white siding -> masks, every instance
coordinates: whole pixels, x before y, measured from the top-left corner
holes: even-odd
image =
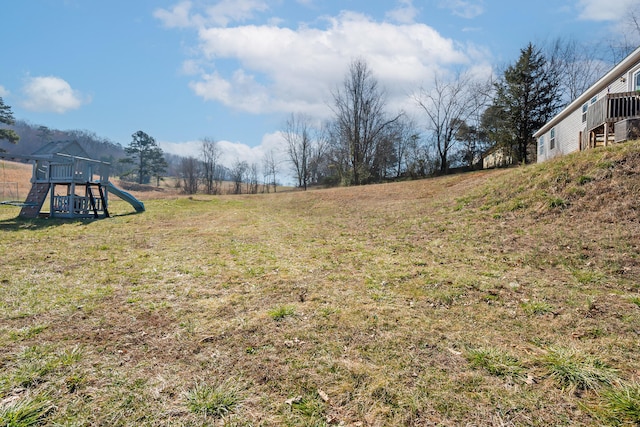
[[[609,87],[609,92],[612,93],[626,92],[630,90],[628,89],[629,85],[629,79],[618,79],[611,83]]]
[[[632,67],[625,77],[627,82],[626,81],[626,85],[627,87],[623,90],[626,91],[633,91],[635,90],[633,78],[636,73],[640,71],[640,63]]]
[[[555,129],[555,146],[552,150],[550,146],[551,142],[551,130],[544,134],[544,153],[542,156],[538,152],[538,163],[557,156],[570,153],[579,150],[580,146],[580,132],[584,130],[584,125],[582,122],[582,114],[581,107],[569,113],[571,114],[551,129]]]

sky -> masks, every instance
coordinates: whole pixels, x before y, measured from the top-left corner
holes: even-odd
[[[630,10],[640,10],[640,0],[245,0],[6,0],[1,3],[0,97],[11,107],[16,119],[61,130],[83,129],[126,146],[139,129],[154,137],[165,152],[197,156],[201,139],[210,138],[219,142],[227,166],[240,159],[259,164],[268,150],[282,156],[284,122],[293,113],[303,113],[319,122],[331,117],[332,93],[341,85],[353,60],[363,58],[386,93],[388,110],[415,112],[418,126],[421,120],[411,94],[422,88],[428,89],[435,75],[448,76],[462,69],[487,78],[498,69],[516,61],[521,50],[528,42],[543,43],[560,37],[595,46],[617,38]]]

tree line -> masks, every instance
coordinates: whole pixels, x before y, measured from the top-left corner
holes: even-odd
[[[237,159],[233,165],[223,165],[220,160],[223,153],[217,141],[209,137],[202,139],[198,155],[186,157],[166,155],[151,136],[142,131],[135,132],[126,148],[102,139],[87,131],[67,131],[66,137],[100,152],[96,158],[112,162],[121,178],[145,184],[154,180],[157,186],[167,173],[177,177],[176,185],[189,194],[251,193],[276,191],[280,174],[287,167],[298,188],[305,189],[312,185],[357,185],[423,177],[447,173],[453,168],[476,168],[487,149],[499,149],[516,163],[528,163],[536,160],[536,145],[532,135],[562,108],[578,96],[606,71],[607,64],[573,41],[558,40],[544,46],[529,43],[521,49],[518,59],[489,78],[481,78],[469,71],[460,71],[452,75],[434,74],[428,85],[420,87],[407,97],[418,112],[412,116],[404,111],[391,112],[388,107],[386,93],[365,58],[352,60],[341,84],[331,91],[331,119],[319,123],[304,113],[290,113],[281,130],[286,166],[279,161],[280,155],[274,151],[266,152],[260,164]],[[34,133],[34,129],[23,122],[15,123],[10,108],[0,99],[0,123],[10,125],[14,129],[1,129],[0,138],[15,144],[19,135]],[[60,139],[59,132],[40,126],[35,131],[39,141]],[[627,44],[623,53],[629,54],[634,48]],[[615,50],[616,60],[623,54]],[[21,133],[13,130],[22,126]]]
[[[451,76],[436,73],[428,86],[417,89],[409,96],[420,113],[416,118],[402,112],[390,113],[386,107],[385,91],[380,86],[365,59],[357,59],[352,62],[341,86],[332,92],[332,120],[315,127],[307,116],[293,113],[284,125],[283,133],[287,146],[286,151],[299,187],[304,188],[312,184],[332,184],[357,185],[407,177],[413,178],[449,172],[453,168],[473,168],[479,165],[483,153],[492,148],[500,149],[515,162],[529,163],[537,160],[533,133],[591,85],[605,71],[602,62],[574,42],[558,40],[543,48],[530,43],[521,50],[517,61],[505,67],[498,76],[485,79],[477,77],[469,71],[461,71]]]
[[[284,143],[283,151],[296,186],[304,190],[313,185],[357,185],[423,177],[447,173],[457,168],[471,169],[480,167],[483,154],[490,149],[500,150],[515,163],[535,163],[537,154],[533,133],[590,86],[605,72],[609,64],[594,56],[593,52],[575,42],[560,39],[543,46],[528,43],[521,51],[516,61],[506,66],[494,76],[482,78],[469,71],[460,71],[452,75],[435,74],[429,85],[419,87],[408,97],[419,113],[412,116],[404,111],[391,112],[388,107],[385,89],[380,85],[367,61],[361,57],[352,61],[342,83],[331,91],[331,119],[319,123],[304,113],[291,113],[284,123],[281,132]],[[276,177],[283,165],[276,164],[272,151],[266,154],[262,166],[263,178],[262,185],[258,184],[258,165],[239,161],[228,171],[234,193],[276,190]],[[198,158],[185,160],[182,176],[185,192],[199,192],[198,183],[207,181],[197,178]],[[205,191],[215,194],[220,187],[207,186]],[[624,54],[630,53],[634,47],[626,45]],[[615,51],[617,61],[621,51]]]

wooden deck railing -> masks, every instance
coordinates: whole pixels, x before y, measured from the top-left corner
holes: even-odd
[[[35,180],[38,182],[50,182],[69,183],[104,182],[108,180],[108,170],[105,171],[103,167],[85,162],[75,162],[73,163],[52,163],[41,165],[37,165],[35,171]]]
[[[53,208],[54,212],[59,213],[89,214],[93,213],[93,207],[91,198],[87,196],[67,196],[55,195],[53,199]],[[104,209],[100,198],[94,198],[93,200],[96,210],[101,211]],[[73,210],[70,210],[70,203],[73,198]]]
[[[625,119],[634,118],[640,118],[640,93],[636,92],[622,92],[609,94],[590,105],[587,111],[586,131],[589,132],[597,128],[605,123],[614,123]]]

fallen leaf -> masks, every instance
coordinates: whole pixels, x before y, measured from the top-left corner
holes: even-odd
[[[323,390],[319,389],[318,388],[317,392],[320,397],[321,397],[324,402],[328,402],[329,401],[329,397]]]
[[[286,400],[285,401],[286,404],[291,405],[295,403],[300,403],[302,400],[302,396],[299,395]]]
[[[462,352],[457,351],[451,348],[447,348],[447,349],[451,354],[458,355],[458,356],[462,354]]]

